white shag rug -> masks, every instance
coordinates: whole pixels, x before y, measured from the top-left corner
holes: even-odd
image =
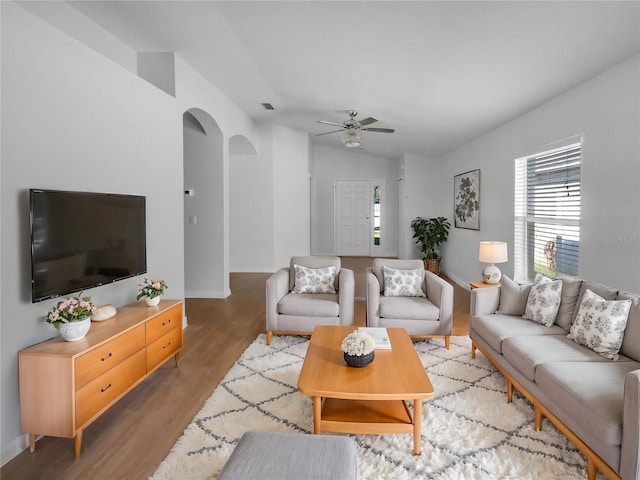
[[[422,438],[422,455],[412,455],[412,434],[374,435],[354,435],[357,445],[360,476],[364,479],[423,479],[460,480],[483,479],[583,479],[587,476],[585,459],[567,438],[545,419],[541,432],[533,431],[534,410],[527,400],[516,393],[512,404],[506,403],[506,381],[480,352],[473,361],[470,355],[470,338],[453,336],[449,351],[440,339],[415,342],[415,347],[434,387],[434,396],[423,403]],[[155,480],[196,479],[215,479],[244,432],[252,430],[313,433],[312,399],[298,392],[297,381],[308,344],[308,337],[274,336],[270,346],[266,346],[266,336],[262,333],[248,348],[235,363],[151,478]]]

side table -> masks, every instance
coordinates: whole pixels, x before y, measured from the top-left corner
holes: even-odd
[[[482,282],[470,282],[470,289],[479,288],[495,287],[499,287],[501,286],[501,282],[499,282],[495,284],[490,284]]]

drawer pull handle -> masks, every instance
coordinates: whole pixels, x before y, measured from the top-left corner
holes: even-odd
[[[106,360],[112,356],[112,354],[110,351],[109,353],[106,357],[102,357],[101,360],[101,361],[105,361]]]
[[[103,393],[107,390],[112,387],[112,384],[108,384],[107,386],[101,389],[102,394]]]
[[[168,321],[162,323],[162,326],[168,325],[171,321],[171,319],[166,320]]]
[[[162,347],[163,349],[168,348],[171,344],[171,342],[168,343],[168,344]]]

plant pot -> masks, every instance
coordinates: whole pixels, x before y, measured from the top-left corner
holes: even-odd
[[[439,265],[440,261],[439,259],[424,259],[425,269],[435,274],[439,275],[440,273]]]
[[[59,328],[59,332],[63,339],[70,342],[76,341],[80,340],[85,337],[91,326],[91,317],[86,317],[86,318],[71,322],[65,323],[60,324]]]
[[[352,355],[348,355],[347,353],[343,353],[343,356],[346,363],[349,366],[357,368],[363,367],[371,363],[374,359],[375,355],[375,350],[370,353],[365,355],[358,356]]]
[[[160,296],[157,296],[152,298],[146,297],[145,296],[144,300],[147,306],[152,307],[156,306],[159,304],[160,300]]]

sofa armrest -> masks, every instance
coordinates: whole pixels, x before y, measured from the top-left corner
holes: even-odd
[[[478,315],[493,314],[498,309],[500,297],[500,287],[490,287],[486,288],[476,288],[471,290],[470,301],[470,318]]]
[[[640,450],[640,369],[629,372],[626,376],[624,386],[622,439],[620,465],[620,475],[623,480],[640,479],[640,462],[638,454]]]
[[[277,305],[282,298],[289,293],[289,268],[287,267],[278,270],[267,279],[266,286],[266,330],[271,331],[278,330],[277,320],[278,318],[278,309]]]
[[[372,327],[378,327],[379,325],[380,283],[375,275],[372,268],[367,268],[365,272],[366,280],[366,325]]]
[[[338,292],[339,296],[339,308],[340,324],[348,326],[353,325],[354,321],[355,280],[354,272],[349,269],[341,268],[339,275],[339,288]]]
[[[432,272],[425,271],[426,294],[428,299],[439,308],[440,334],[447,335],[451,335],[452,331],[453,317],[453,286]]]

